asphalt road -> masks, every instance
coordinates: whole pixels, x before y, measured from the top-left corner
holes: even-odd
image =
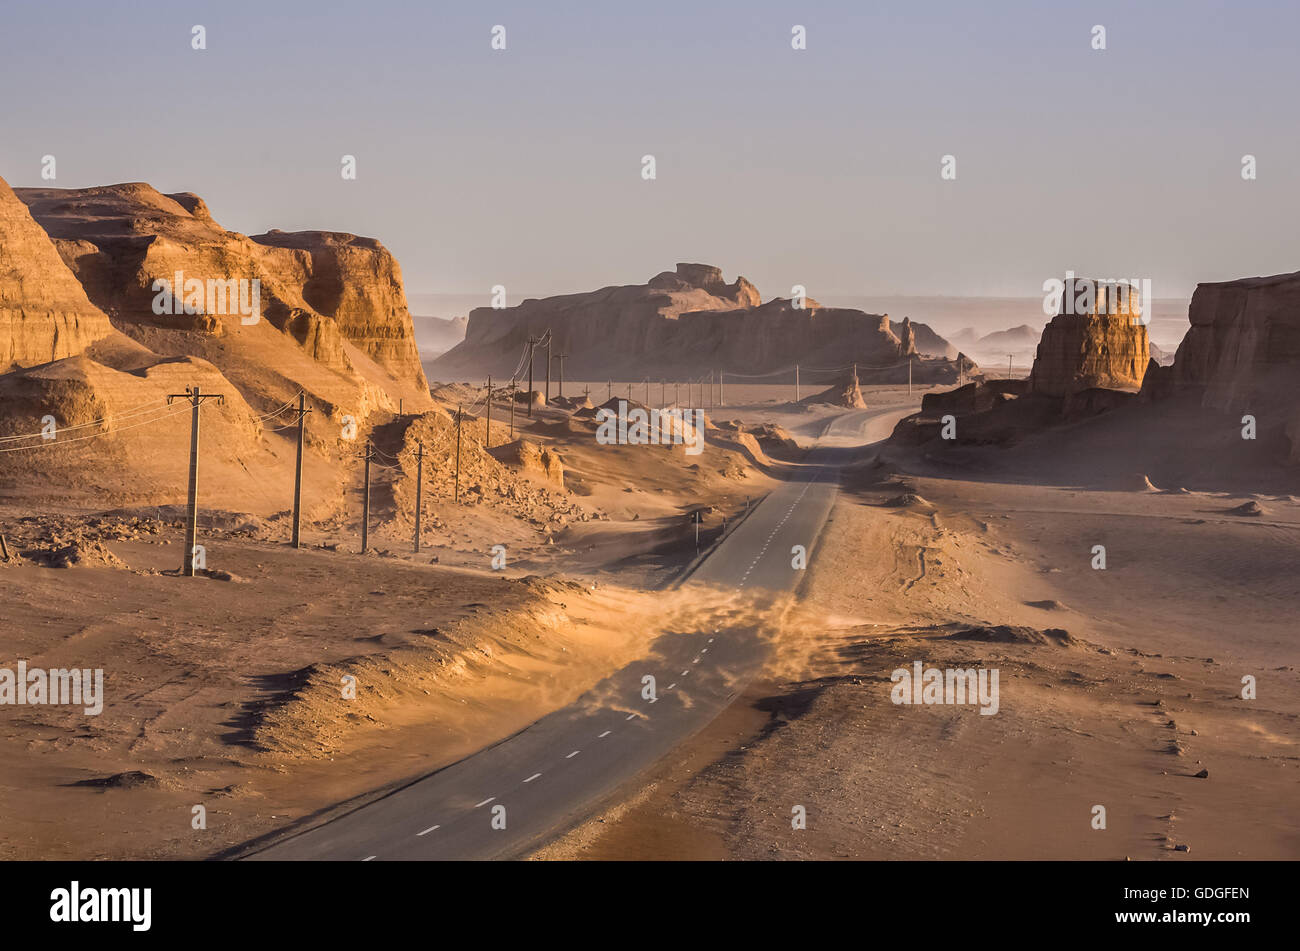
[[[492,746],[321,825],[298,832],[245,857],[257,860],[395,860],[485,859],[517,856],[574,824],[717,716],[737,693],[739,683],[762,663],[764,650],[757,629],[733,629],[665,634],[656,642],[652,658],[626,666],[574,703]],[[835,419],[797,474],[766,496],[698,568],[684,586],[709,585],[749,592],[759,605],[796,588],[804,573],[792,567],[792,546],[804,545],[810,556],[836,495],[836,465],[845,447],[873,442],[886,434],[909,407],[851,411]],[[655,677],[655,700],[643,697],[643,676]]]

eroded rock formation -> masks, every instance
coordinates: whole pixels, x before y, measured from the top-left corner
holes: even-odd
[[[0,178],[0,372],[44,363],[80,354],[89,345],[113,332],[107,316],[88,299],[86,292],[59,255],[50,240],[6,182]]]
[[[252,237],[222,229],[199,196],[188,193],[165,195],[143,182],[83,189],[24,188],[15,190],[95,303],[113,319],[117,328],[159,354],[204,356],[251,392],[258,402],[271,403],[300,386],[330,406],[365,412],[403,402],[414,410],[430,405],[397,263],[383,246],[372,239],[331,232],[269,233]],[[210,291],[196,313],[157,313],[157,279],[174,284],[178,273],[185,281],[218,282],[258,281],[259,322],[248,325],[230,299],[215,309]],[[257,367],[281,369],[282,381],[272,381]]]
[[[1249,412],[1259,418],[1261,427],[1281,426],[1290,443],[1290,462],[1300,464],[1300,272],[1197,285],[1189,309],[1190,327],[1178,349],[1172,367],[1163,369],[1159,388],[1179,392],[1200,389],[1204,405],[1231,412]]]
[[[1030,378],[1032,391],[1042,395],[1066,397],[1083,390],[1097,388],[1127,390],[1140,389],[1149,359],[1149,341],[1136,290],[1118,285],[1078,279],[1065,292],[1062,310],[1044,328],[1037,350]],[[1080,294],[1090,301],[1090,306],[1078,309]]]
[[[797,362],[810,368],[840,368],[856,362],[864,383],[907,381],[907,357],[916,353],[916,337],[922,326],[903,321],[897,334],[887,315],[872,315],[853,309],[825,307],[808,298],[801,307],[782,297],[762,303],[757,289],[742,276],[728,285],[718,267],[680,263],[674,271],[660,273],[642,285],[613,286],[587,293],[528,300],[505,309],[477,308],[470,313],[465,341],[431,363],[433,373],[451,376],[480,373],[509,376],[518,364],[530,336],[540,337],[549,329],[553,336],[552,353],[566,353],[565,372],[570,379],[682,378],[712,371],[757,375],[790,368]],[[944,358],[916,358],[913,367],[916,382],[957,380],[956,364]],[[544,372],[545,356],[538,356],[538,372]]]

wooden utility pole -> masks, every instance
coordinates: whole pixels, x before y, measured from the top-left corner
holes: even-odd
[[[912,389],[913,359],[909,355],[908,366],[908,390],[909,400],[912,396]]]
[[[660,408],[666,407],[666,380],[661,379],[661,401]]]
[[[365,554],[368,550],[368,527],[370,507],[370,468],[373,451],[373,445],[368,438],[364,459],[364,482],[363,505],[362,534],[361,553]]]
[[[551,352],[552,342],[550,331],[548,329],[545,339],[547,350],[546,373],[546,388],[544,402],[545,405],[549,406],[550,385],[552,356]]]
[[[418,445],[417,460],[417,481],[414,528],[414,551],[417,555],[420,551],[422,515],[422,480],[423,458],[423,445],[421,441]]]
[[[458,502],[459,496],[459,483],[460,467],[461,445],[461,429],[462,419],[461,404],[458,404],[456,418],[457,427],[456,430],[456,453],[455,478],[454,501]]]
[[[295,550],[300,548],[301,495],[302,470],[304,442],[304,427],[305,415],[312,411],[305,408],[305,394],[300,392],[298,400],[297,415],[297,446],[293,511],[292,538],[292,546]]]
[[[1008,353],[1008,380],[1010,380],[1012,376],[1012,360],[1013,354]]]
[[[800,386],[799,365],[795,364],[795,401],[798,402],[800,398]]]
[[[492,393],[493,389],[490,374],[487,381],[487,395],[486,436],[486,443],[485,448],[491,448],[491,423]]]
[[[532,411],[531,394],[533,391],[533,373],[534,351],[537,340],[535,336],[530,336],[528,343],[529,350],[528,361],[528,392],[527,396],[528,404],[528,417],[532,418]]]
[[[719,404],[725,407],[725,395],[723,387],[723,371],[719,370]]]
[[[679,405],[679,397],[680,383],[676,382],[675,381],[674,388],[675,386],[674,405]]]
[[[510,393],[510,411],[509,434],[510,439],[513,440],[515,409],[517,398],[517,387],[512,379]]]
[[[569,355],[564,353],[557,353],[553,359],[559,361],[558,388],[558,396],[562,401],[563,397],[564,369],[563,361]]]
[[[650,384],[648,378],[643,381],[645,385],[645,404],[648,408],[651,404],[650,399]]]
[[[185,553],[182,569],[184,577],[195,577],[195,566],[194,562],[197,530],[197,494],[199,427],[200,407],[204,399],[216,399],[219,404],[224,404],[224,394],[202,394],[197,384],[182,394],[167,395],[167,403],[170,405],[174,399],[188,399],[192,408],[190,454],[189,466]]]

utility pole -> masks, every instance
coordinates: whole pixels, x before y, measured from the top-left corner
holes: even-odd
[[[723,388],[723,371],[719,370],[719,403],[721,406],[725,406],[725,396]]]
[[[549,406],[550,383],[552,355],[551,356],[552,341],[550,332],[548,329],[545,339],[547,350],[546,373],[546,386],[544,404]]]
[[[799,365],[795,364],[795,401],[798,402],[800,398],[800,386]]]
[[[564,379],[563,360],[569,355],[564,353],[560,353],[555,355],[553,359],[559,361],[558,396],[562,400],[563,398],[563,385]]]
[[[419,442],[418,446],[417,463],[417,482],[414,529],[414,551],[417,555],[420,551],[421,537],[422,495],[423,442]]]
[[[510,416],[509,431],[510,439],[513,440],[515,408],[517,400],[517,389],[514,381],[512,379],[510,393]]]
[[[908,365],[908,392],[909,400],[912,396],[912,386],[913,360],[911,356],[909,356]]]
[[[305,394],[300,392],[298,400],[297,415],[297,450],[295,472],[295,480],[292,533],[292,546],[295,550],[300,548],[301,485],[304,442],[304,425],[305,415],[312,411],[305,408]]]
[[[459,496],[459,482],[460,466],[461,444],[461,429],[462,419],[461,404],[458,404],[456,418],[457,427],[456,430],[456,455],[454,501],[458,502]]]
[[[533,391],[533,375],[534,351],[537,340],[536,336],[530,336],[528,343],[529,348],[528,365],[528,391],[527,395],[528,405],[528,416],[532,419],[533,412],[531,398],[531,394]]]
[[[364,460],[364,483],[363,506],[362,535],[361,553],[365,554],[368,549],[368,527],[370,507],[370,467],[373,450],[372,442],[368,438]]]
[[[485,448],[491,448],[491,428],[492,388],[491,376],[489,374],[487,382],[487,406],[486,425],[487,427]]]
[[[674,406],[679,405],[679,397],[680,383],[675,382],[674,387],[675,387],[674,402]]]
[[[661,379],[661,402],[660,407],[661,409],[666,407],[666,380]]]
[[[182,570],[185,577],[195,577],[194,558],[195,554],[197,527],[197,493],[199,426],[200,407],[204,399],[216,399],[219,405],[224,404],[224,394],[201,394],[197,384],[182,394],[167,395],[167,403],[170,405],[174,399],[186,399],[190,401],[192,410],[186,531],[186,545]]]
[[[709,408],[711,412],[714,408],[714,371],[710,369],[709,378]]]
[[[699,549],[699,536],[701,516],[701,512],[697,509],[695,513],[695,542],[697,553]]]
[[[1012,375],[1012,359],[1013,355],[1009,353],[1008,356],[1008,380],[1010,380]]]
[[[612,400],[612,379],[607,381],[607,400]]]
[[[650,384],[648,378],[643,381],[645,384],[645,404],[648,408],[651,404],[650,399]]]

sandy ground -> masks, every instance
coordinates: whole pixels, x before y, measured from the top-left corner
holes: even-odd
[[[1299,601],[1300,507],[1293,498],[1195,478],[1196,467],[1147,470],[1192,489],[1182,493],[1098,489],[1129,463],[1106,458],[1091,480],[1051,437],[1008,454],[942,464],[867,451],[851,470],[765,669],[721,717],[606,810],[536,853],[539,858],[1293,858],[1300,854],[1299,692],[1293,610]],[[203,529],[212,577],[175,578],[182,542],[176,509],[36,512],[15,502],[0,510],[0,527],[22,560],[0,565],[7,626],[1,665],[104,667],[108,702],[98,717],[59,707],[5,707],[0,739],[0,856],[15,858],[206,857],[376,793],[466,756],[569,702],[611,670],[647,653],[666,624],[687,629],[711,607],[662,589],[696,553],[689,512],[704,507],[706,541],[778,477],[784,449],[739,435],[727,422],[773,423],[808,443],[838,418],[834,407],[788,404],[778,387],[728,388],[728,406],[714,408],[715,441],[701,457],[603,446],[546,410],[526,435],[564,460],[564,490],[535,473],[467,467],[465,480],[481,489],[455,504],[446,466],[428,476],[424,551],[414,556],[401,469],[377,472],[370,555],[359,555],[356,482],[306,526],[304,551],[286,548],[287,525],[275,502],[253,515],[212,512]],[[989,717],[968,706],[892,704],[890,671],[912,665],[999,669],[1000,711]],[[869,388],[872,407],[906,401],[906,387]],[[1100,460],[1108,436],[1100,428],[1080,443]],[[507,545],[508,568],[492,571],[491,546]],[[1107,570],[1090,567],[1095,544],[1107,546]],[[1258,700],[1240,698],[1245,675],[1258,680]],[[345,676],[356,677],[357,699],[342,696]],[[1106,829],[1093,829],[1095,806],[1106,807]],[[791,828],[794,807],[806,811],[806,829]],[[1008,624],[990,640],[968,631]],[[194,829],[194,807],[204,807],[207,829]],[[1234,514],[1253,501],[1260,515]]]
[[[1230,514],[1249,495],[1219,492],[1159,493],[1034,485],[1023,454],[1015,481],[899,476],[891,465],[864,465],[849,473],[810,568],[800,610],[791,615],[767,667],[736,705],[611,809],[536,853],[535,858],[654,859],[672,858],[1295,859],[1300,848],[1300,681],[1293,611],[1300,598],[1300,506],[1288,496],[1264,498],[1261,516]],[[917,661],[927,667],[1000,670],[998,714],[983,717],[973,705],[895,705],[890,674]],[[963,633],[991,625],[1010,625],[991,641]],[[1094,544],[1107,547],[1107,569],[1092,568]],[[1244,676],[1257,680],[1258,699],[1242,699]],[[804,807],[807,828],[792,828],[794,807]],[[1068,640],[1035,635],[1051,628],[1068,631]],[[1106,828],[1094,828],[1096,806],[1105,807]]]
[[[208,574],[192,579],[176,577],[184,539],[179,503],[98,511],[28,507],[15,499],[0,507],[0,528],[13,559],[0,562],[5,621],[0,667],[103,669],[106,700],[101,714],[54,705],[0,706],[0,857],[21,859],[206,857],[422,775],[471,754],[571,702],[610,672],[647,653],[667,622],[689,628],[701,607],[663,589],[698,553],[689,512],[703,506],[702,545],[772,483],[763,470],[778,464],[724,438],[695,457],[675,450],[597,446],[589,431],[562,425],[564,414],[546,410],[532,424],[520,414],[518,431],[564,458],[564,483],[487,462],[474,443],[486,438],[485,420],[465,424],[461,501],[455,502],[452,468],[431,450],[426,456],[422,552],[414,554],[409,499],[411,473],[387,456],[372,471],[370,554],[360,555],[360,468],[353,462],[351,483],[327,505],[309,507],[300,552],[287,547],[289,520],[274,502],[241,513],[204,506],[200,526]],[[508,440],[498,406],[492,446]],[[203,485],[219,484],[221,467],[204,468]],[[505,546],[506,567],[493,570],[495,545]],[[356,699],[344,696],[344,677],[355,677]],[[194,828],[196,806],[204,807],[206,829]],[[309,482],[309,499],[324,494]]]

